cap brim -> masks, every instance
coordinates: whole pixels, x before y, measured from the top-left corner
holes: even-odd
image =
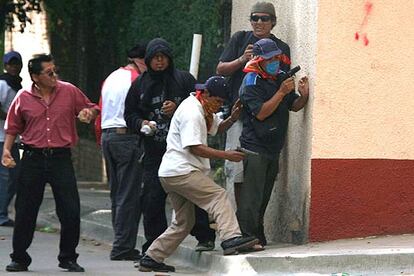
[[[270,52],[266,54],[262,55],[259,55],[265,59],[268,59],[273,57],[277,55],[279,55],[283,52],[280,49],[279,50]]]
[[[195,87],[196,90],[202,90],[206,89],[206,84],[196,84]]]

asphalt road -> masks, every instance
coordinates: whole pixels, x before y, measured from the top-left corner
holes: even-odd
[[[5,267],[10,261],[9,255],[11,251],[12,228],[8,227],[0,227],[0,275],[22,275],[26,276],[31,275],[60,275],[67,272],[59,268],[57,258],[58,250],[59,234],[55,233],[35,232],[34,240],[28,251],[32,258],[32,263],[29,267],[29,272],[21,273],[11,273],[5,271]],[[166,274],[150,272],[144,273],[137,270],[131,261],[110,261],[109,258],[110,247],[92,240],[82,239],[78,248],[78,252],[80,255],[78,259],[78,263],[85,268],[86,272],[80,275],[137,275],[142,276],[165,275],[205,275],[191,268],[172,262],[167,262],[168,264],[175,265],[178,273],[174,273]]]

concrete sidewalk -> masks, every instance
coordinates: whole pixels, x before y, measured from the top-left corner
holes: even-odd
[[[265,251],[234,256],[223,256],[219,240],[216,244],[216,250],[211,252],[198,253],[194,251],[196,240],[190,236],[184,241],[172,257],[186,265],[190,265],[208,273],[212,275],[343,275],[414,275],[414,235],[402,235],[398,236],[375,237],[360,239],[343,240],[321,243],[314,243],[298,246],[290,244],[276,244],[267,246]],[[84,237],[105,243],[110,244],[113,236],[111,221],[109,191],[101,190],[96,190],[92,188],[84,189],[80,184],[81,212],[81,233]],[[54,201],[51,191],[47,188],[38,219],[38,225],[49,226],[60,228],[55,212]],[[139,250],[144,240],[142,224],[140,227],[137,247]],[[167,208],[167,214],[171,214],[171,210]]]

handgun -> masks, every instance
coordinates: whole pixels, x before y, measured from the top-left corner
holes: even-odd
[[[242,153],[251,155],[258,156],[259,154],[259,153],[252,151],[249,150],[242,147],[238,147],[237,146],[236,151],[242,152]]]
[[[295,75],[301,68],[299,65],[286,72],[281,74],[281,80],[282,82],[288,78],[289,78]]]

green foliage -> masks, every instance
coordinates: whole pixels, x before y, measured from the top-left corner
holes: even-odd
[[[81,88],[92,100],[97,101],[100,93],[100,85],[109,73],[126,63],[126,50],[132,47],[139,41],[162,37],[171,43],[174,53],[174,62],[178,69],[188,70],[190,63],[193,34],[198,33],[203,35],[199,73],[199,80],[204,81],[209,76],[215,73],[215,69],[224,39],[223,30],[223,8],[229,0],[127,0],[123,1],[113,0],[44,0],[45,8],[48,15],[48,29],[51,40],[51,50],[60,68],[60,75],[62,79],[72,82]]]
[[[41,8],[40,6],[41,0],[19,0],[15,1],[11,0],[0,0],[0,24],[2,28],[0,30],[3,32],[5,28],[10,31],[15,27],[13,17],[16,16],[20,23],[20,32],[23,32],[26,26],[27,22],[31,23],[31,19],[28,17],[27,13],[33,11],[40,12]]]
[[[161,0],[155,1],[135,0],[133,9],[135,14],[136,20],[130,21],[128,37],[132,37],[136,34],[145,39],[150,39],[156,37],[163,37],[173,45],[176,66],[182,69],[188,69],[190,64],[192,41],[194,33],[203,34],[203,39],[202,50],[200,64],[200,79],[204,80],[209,75],[214,73],[220,49],[217,48],[223,40],[221,21],[221,1],[203,0],[194,1],[184,0],[167,1]]]
[[[15,25],[14,16],[16,16],[20,23],[19,28],[20,32],[23,32],[26,26],[27,22],[31,23],[31,19],[28,17],[27,13],[33,11],[40,12],[41,8],[40,6],[41,0],[19,0],[15,1],[11,0],[0,0],[0,53],[4,53],[4,36],[5,30],[11,31],[16,27]],[[0,63],[0,73],[4,72],[3,71],[3,65],[4,64]]]

